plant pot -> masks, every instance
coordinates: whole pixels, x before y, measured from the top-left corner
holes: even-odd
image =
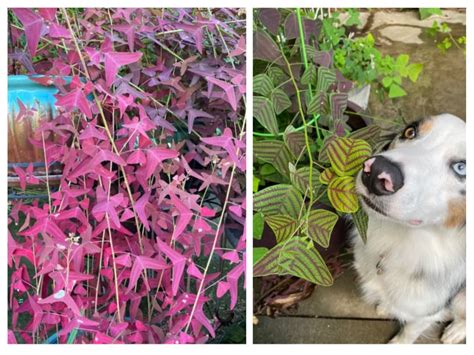
[[[56,98],[53,96],[58,93],[58,89],[54,86],[44,86],[30,79],[30,76],[22,75],[12,75],[8,77],[8,183],[9,187],[19,186],[19,179],[13,168],[15,166],[24,169],[32,163],[34,170],[34,175],[42,181],[46,178],[45,163],[43,149],[35,146],[31,144],[30,139],[42,122],[51,120],[55,114],[55,106]],[[61,169],[53,164],[48,170],[49,179],[50,183],[58,182],[61,174]],[[23,116],[19,118],[21,107],[20,105],[24,105],[26,112]]]

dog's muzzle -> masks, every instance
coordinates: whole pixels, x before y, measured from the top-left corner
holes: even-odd
[[[363,171],[361,177],[362,182],[369,192],[379,196],[384,195],[391,195],[398,191],[404,185],[404,177],[400,166],[396,163],[391,161],[383,156],[373,156],[364,162]]]

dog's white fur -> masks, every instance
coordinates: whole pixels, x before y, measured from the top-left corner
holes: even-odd
[[[450,166],[450,161],[465,160],[465,122],[453,115],[443,114],[421,122],[419,136],[412,140],[395,139],[387,150],[380,154],[399,164],[404,174],[404,186],[393,195],[381,196],[371,195],[362,183],[360,173],[356,182],[357,192],[383,211],[383,215],[371,208],[362,200],[362,204],[369,216],[368,232],[366,245],[357,234],[352,239],[354,250],[355,267],[359,275],[363,296],[366,301],[376,306],[378,311],[403,323],[401,330],[390,343],[413,343],[425,330],[438,321],[453,320],[445,330],[440,341],[447,343],[461,343],[465,338],[465,209],[465,180],[457,177]],[[458,208],[453,219],[453,204]],[[464,213],[464,220],[459,218],[460,210]]]

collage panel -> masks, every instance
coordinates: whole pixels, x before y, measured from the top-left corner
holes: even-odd
[[[246,306],[245,297],[246,239],[245,235],[246,195],[245,95],[246,91],[246,11],[241,8],[8,8],[8,260],[8,344],[241,344],[246,342]]]
[[[259,8],[253,13],[253,344],[295,344],[466,343],[466,9],[414,8],[410,9],[344,8]]]

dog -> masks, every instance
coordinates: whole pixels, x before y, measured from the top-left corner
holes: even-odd
[[[366,244],[355,230],[351,239],[354,252],[354,265],[357,272],[364,300],[375,306],[378,313],[399,320],[402,326],[398,334],[391,339],[389,343],[414,343],[426,330],[437,322],[451,321],[450,325],[445,328],[441,337],[442,343],[459,343],[464,341],[466,336],[465,306],[466,254],[465,250],[466,240],[466,148],[465,121],[449,113],[422,119],[408,126],[399,134],[379,153],[366,160],[356,179],[356,189],[362,205],[368,216],[368,227]]]

